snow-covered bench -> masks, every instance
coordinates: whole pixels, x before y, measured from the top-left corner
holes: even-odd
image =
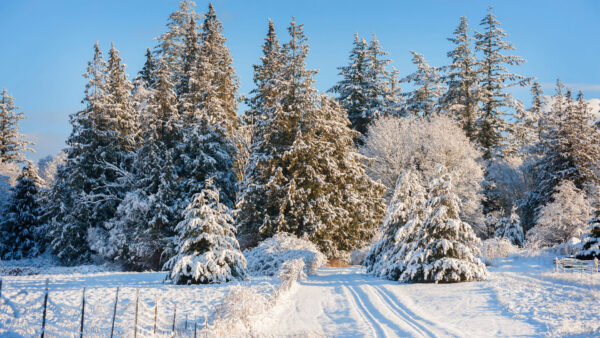
[[[564,272],[599,273],[599,263],[597,257],[593,260],[581,260],[569,257],[561,259],[557,258],[554,259],[555,265],[555,272]]]

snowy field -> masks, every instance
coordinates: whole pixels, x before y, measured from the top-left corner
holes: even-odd
[[[361,267],[336,268],[324,267],[294,287],[263,320],[255,324],[253,333],[259,336],[280,336],[284,335],[353,337],[434,336],[482,337],[493,336],[596,336],[600,334],[600,274],[553,273],[552,255],[526,257],[516,255],[499,260],[491,267],[488,280],[481,282],[450,284],[401,284],[368,276]],[[235,283],[205,286],[175,286],[163,283],[164,273],[93,272],[106,268],[89,266],[74,269],[53,267],[50,274],[23,276],[3,276],[2,297],[0,304],[0,336],[32,336],[40,332],[44,282],[48,277],[50,286],[47,329],[51,336],[67,336],[76,334],[79,327],[82,288],[86,286],[86,315],[84,336],[105,336],[109,335],[116,287],[120,287],[115,330],[119,336],[133,336],[136,291],[140,290],[138,334],[152,336],[154,317],[154,303],[158,300],[158,335],[171,335],[175,304],[177,305],[176,330],[179,336],[191,336],[194,320],[201,326],[214,309]],[[252,278],[241,285],[255,287],[269,294],[278,283],[274,277]]]
[[[321,268],[316,274],[300,284],[294,296],[280,305],[275,320],[278,326],[265,326],[262,334],[278,336],[293,333],[305,336],[366,336],[370,337],[395,336],[449,336],[472,337],[507,336],[600,336],[600,273],[593,276],[567,273],[553,274],[552,257],[545,255],[530,258],[515,256],[497,261],[497,267],[490,267],[489,280],[482,282],[447,284],[399,284],[365,275],[361,267],[339,268]]]
[[[176,306],[176,331],[178,336],[192,336],[195,321],[201,329],[206,320],[211,321],[210,316],[214,307],[236,283],[210,285],[178,286],[163,283],[166,273],[160,272],[138,273],[116,272],[104,272],[82,273],[74,272],[70,273],[49,274],[25,276],[2,276],[2,298],[0,302],[0,336],[28,337],[37,335],[41,332],[42,312],[45,279],[49,279],[49,290],[48,311],[46,328],[47,336],[66,336],[79,335],[82,289],[86,286],[86,296],[84,336],[107,337],[110,333],[116,288],[120,287],[115,328],[115,336],[133,336],[136,293],[139,289],[138,328],[138,336],[153,336],[155,304],[158,300],[157,329],[157,336],[170,336],[173,329],[173,318]],[[265,293],[271,293],[278,283],[275,278],[266,277],[253,279],[240,283],[244,286],[253,286]],[[82,270],[93,270],[87,267]]]

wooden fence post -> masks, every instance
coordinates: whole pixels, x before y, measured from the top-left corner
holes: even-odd
[[[600,272],[599,271],[599,262],[597,257],[595,258],[594,259],[594,268],[596,273]]]
[[[175,331],[176,317],[177,304],[175,303],[174,307],[174,311],[172,327],[172,332],[174,335]]]
[[[153,333],[156,334],[157,330],[157,315],[158,301],[158,297],[156,297],[155,301],[154,318],[154,322]]]
[[[82,294],[82,306],[81,313],[80,332],[80,338],[82,338],[83,334],[84,324],[85,304],[85,292],[86,288],[84,286]]]
[[[185,317],[184,332],[187,332],[187,327],[188,323],[187,319],[187,315],[186,313]]]
[[[556,256],[554,260],[555,266],[555,272],[558,273],[559,271],[559,261],[557,257]]]
[[[0,298],[1,300],[2,292],[2,279],[0,279]]]
[[[197,336],[197,318],[196,321],[194,323],[194,338],[198,337]]]
[[[137,336],[137,327],[138,317],[139,299],[139,288],[136,292],[136,306],[135,310],[134,329],[134,338],[138,337]]]
[[[48,290],[48,285],[49,281],[50,280],[46,279],[45,284],[45,292],[43,304],[43,310],[42,323],[41,338],[44,338],[45,336],[45,332],[46,316],[47,310]],[[0,279],[0,283],[1,285],[1,281]]]
[[[117,287],[115,298],[113,313],[112,323],[111,328],[111,333],[110,337],[112,338],[114,333],[114,329],[116,316],[117,307],[119,291],[119,287]]]

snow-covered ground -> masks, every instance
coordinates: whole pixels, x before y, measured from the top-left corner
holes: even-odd
[[[596,336],[600,334],[600,274],[553,273],[552,255],[544,254],[530,257],[515,255],[497,260],[490,270],[488,281],[452,284],[401,284],[368,276],[361,267],[336,268],[324,267],[294,287],[291,292],[279,299],[277,304],[262,321],[254,325],[254,334],[260,336],[279,336],[283,335],[352,337],[357,336],[450,336],[473,337],[504,336]],[[142,336],[152,335],[155,300],[159,301],[158,332],[167,335],[171,333],[174,307],[177,303],[177,326],[180,336],[191,335],[194,320],[202,324],[226,294],[235,283],[193,286],[176,286],[163,283],[165,273],[87,272],[94,268],[54,270],[54,274],[23,276],[3,276],[2,299],[0,303],[0,335],[31,336],[40,333],[44,280],[49,278],[50,292],[48,330],[52,335],[62,336],[75,334],[79,326],[82,287],[86,287],[86,316],[84,336],[108,336],[116,287],[120,287],[116,329],[119,335],[131,336],[134,322],[136,290],[140,290],[138,329]],[[279,284],[274,277],[254,277],[241,285],[254,286],[266,294]],[[186,334],[184,332],[186,317],[188,322]]]
[[[2,276],[2,298],[0,302],[0,336],[33,336],[41,333],[42,313],[45,278],[49,279],[49,293],[47,325],[47,333],[51,336],[71,336],[79,333],[82,291],[86,286],[86,297],[84,331],[84,336],[106,337],[110,335],[112,317],[116,288],[120,287],[115,328],[115,336],[133,336],[136,293],[139,289],[139,302],[138,335],[144,336],[152,335],[154,323],[154,305],[158,300],[157,332],[161,335],[170,335],[172,331],[173,319],[176,304],[176,329],[181,336],[191,335],[194,321],[201,327],[214,308],[235,283],[208,285],[180,286],[162,283],[166,274],[162,272],[136,273],[116,272],[80,273],[21,276]],[[265,293],[271,292],[278,282],[273,278],[266,277],[251,279],[240,283],[245,286],[253,286]]]
[[[488,280],[481,282],[450,284],[402,284],[370,277],[360,267],[340,268],[321,268],[315,275],[300,283],[294,296],[278,306],[276,318],[268,320],[279,325],[264,325],[262,334],[276,336],[293,333],[305,336],[379,336],[458,336],[462,337],[572,335],[591,336],[600,334],[600,273],[593,276],[567,273],[554,274],[551,255],[531,257],[514,256],[498,260],[495,267],[491,267]]]

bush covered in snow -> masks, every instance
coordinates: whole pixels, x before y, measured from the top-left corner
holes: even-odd
[[[169,277],[177,284],[201,284],[226,282],[246,278],[246,262],[235,236],[234,222],[229,208],[220,202],[218,189],[214,188],[210,179],[202,193],[197,194],[191,204],[187,207],[185,219],[177,225],[176,229],[180,234],[177,250],[178,254],[165,264],[171,270]]]
[[[511,254],[515,253],[519,251],[518,247],[512,244],[508,238],[502,238],[498,237],[489,239],[483,241],[480,248],[481,252],[481,256],[484,262],[488,265],[493,265],[496,258],[500,258],[507,257]]]
[[[244,254],[246,258],[248,267],[248,272],[253,275],[261,275],[274,276],[278,274],[282,265],[286,262],[301,258],[305,264],[304,270],[308,275],[327,262],[327,257],[318,250],[315,244],[306,240],[300,239],[292,235],[284,233],[280,233],[261,242],[257,247],[245,251]]]
[[[534,248],[549,247],[564,243],[572,237],[579,237],[585,230],[586,225],[591,215],[590,213],[591,207],[584,192],[577,188],[571,181],[565,180],[556,188],[556,192],[552,195],[553,201],[544,206],[541,210],[536,224],[527,234],[527,246]]]
[[[589,224],[590,231],[583,237],[582,250],[578,252],[576,257],[579,259],[584,259],[588,260],[591,259],[596,258],[600,259],[600,217],[595,217]]]

